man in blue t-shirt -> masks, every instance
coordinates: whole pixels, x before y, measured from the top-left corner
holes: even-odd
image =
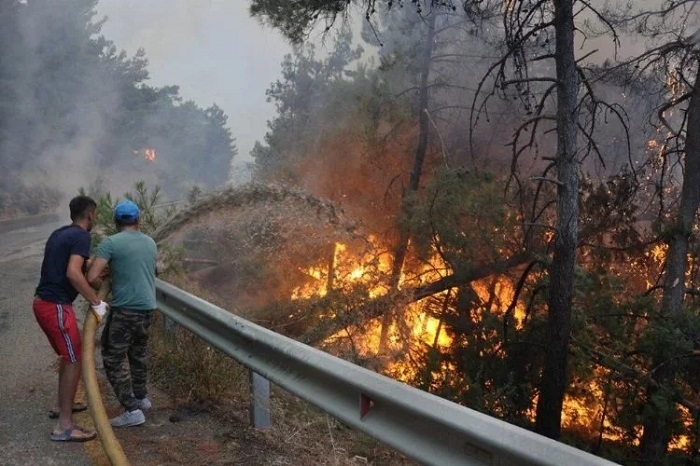
[[[72,419],[72,412],[86,409],[86,405],[75,405],[75,396],[81,373],[81,345],[80,332],[72,305],[79,292],[91,304],[96,314],[104,314],[106,307],[88,283],[83,273],[83,269],[90,252],[90,234],[96,213],[96,202],[87,196],[77,196],[70,201],[69,205],[72,224],[59,228],[52,233],[46,243],[39,284],[36,289],[33,309],[36,319],[55,351],[60,357],[58,397],[58,408],[50,411],[50,418],[58,417],[58,424],[49,438],[55,441],[85,441],[95,439],[95,433],[76,426]]]
[[[105,373],[120,403],[124,409],[123,413],[109,421],[113,427],[128,427],[145,423],[144,411],[152,406],[147,394],[147,361],[146,354],[151,317],[156,306],[155,279],[157,248],[153,239],[139,231],[140,212],[137,205],[128,200],[118,202],[114,212],[114,219],[119,232],[104,239],[98,247],[87,277],[91,285],[99,288],[101,275],[108,264],[111,272],[112,298],[111,309],[102,336],[102,354]],[[128,359],[128,371],[124,366]]]

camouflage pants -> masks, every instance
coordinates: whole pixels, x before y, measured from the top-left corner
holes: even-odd
[[[118,308],[113,308],[109,313],[101,338],[103,363],[106,375],[120,404],[127,410],[132,411],[138,408],[137,398],[141,399],[147,395],[146,383],[147,379],[147,356],[148,330],[151,323],[152,311],[136,311]],[[127,359],[129,368],[124,366]]]

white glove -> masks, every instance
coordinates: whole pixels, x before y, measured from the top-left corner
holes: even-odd
[[[98,324],[99,324],[106,313],[107,311],[108,306],[106,302],[102,301],[98,302],[100,303],[91,305],[93,311],[97,319]]]

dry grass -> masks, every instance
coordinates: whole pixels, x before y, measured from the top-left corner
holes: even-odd
[[[292,396],[280,389],[273,389],[272,398],[272,414],[274,426],[267,434],[271,442],[284,448],[286,458],[293,462],[287,464],[331,465],[340,466],[363,464],[384,465],[409,465],[416,464],[393,450],[382,445],[377,441],[349,427],[298,398]]]
[[[243,368],[221,352],[213,348],[191,333],[181,328],[176,329],[173,335],[167,337],[163,331],[163,317],[158,316],[153,325],[161,330],[155,332],[151,344],[152,381],[168,392],[186,402],[199,402],[222,399],[241,388],[236,386],[238,380],[242,380]]]

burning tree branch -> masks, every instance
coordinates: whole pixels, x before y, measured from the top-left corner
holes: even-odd
[[[694,416],[700,413],[700,405],[686,398],[679,392],[656,380],[651,374],[620,361],[616,357],[598,349],[584,344],[572,336],[572,343],[579,348],[591,358],[591,361],[602,366],[614,371],[623,376],[634,380],[641,384],[648,384],[658,389],[671,396],[675,402],[689,409]],[[696,353],[691,353],[682,357],[696,356]]]

